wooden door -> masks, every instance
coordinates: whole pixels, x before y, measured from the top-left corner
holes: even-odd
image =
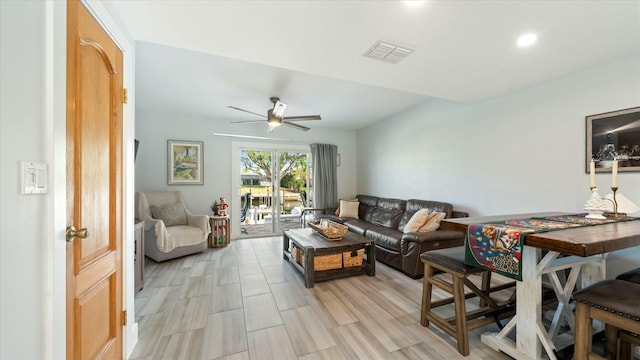
[[[122,359],[122,190],[122,68],[123,60],[122,53],[107,34],[78,0],[69,0],[67,4],[67,224],[67,359]],[[73,225],[78,230],[75,239],[70,239],[70,229]]]

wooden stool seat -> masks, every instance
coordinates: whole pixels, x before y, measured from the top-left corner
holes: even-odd
[[[605,356],[615,358],[617,357],[617,340],[620,329],[631,333],[640,334],[640,306],[637,305],[640,298],[640,284],[616,279],[602,281],[577,292],[573,296],[576,303],[575,330],[575,359],[606,359],[591,351],[592,331],[591,320],[595,319],[606,323],[605,334]],[[633,341],[633,337],[625,339]]]
[[[426,252],[420,255],[425,267],[423,282],[423,291],[420,322],[422,326],[428,326],[430,321],[456,339],[459,353],[465,356],[469,354],[468,332],[472,330],[489,324],[504,318],[513,316],[515,312],[514,301],[498,302],[491,297],[489,293],[515,286],[515,282],[490,287],[491,273],[482,269],[464,264],[464,246],[446,249]],[[455,307],[455,316],[448,318],[443,318],[432,309],[452,303]],[[432,301],[432,289],[434,285],[452,295],[451,297],[437,301]],[[480,298],[479,309],[466,312],[466,299],[479,296]],[[468,276],[473,274],[482,274],[482,283],[480,289],[469,280]],[[435,271],[440,271],[451,276],[451,283],[439,277],[434,277]],[[465,286],[473,292],[465,294]]]

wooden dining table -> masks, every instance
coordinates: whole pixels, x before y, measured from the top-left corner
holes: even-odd
[[[549,359],[557,359],[556,352],[560,344],[559,329],[564,320],[573,332],[575,320],[570,305],[571,295],[576,286],[581,288],[606,278],[606,256],[611,252],[640,245],[640,220],[633,220],[592,226],[588,226],[528,234],[524,238],[522,250],[522,280],[516,283],[516,314],[499,333],[486,333],[481,336],[481,341],[496,350],[501,351],[517,359],[542,359],[544,350]],[[515,219],[523,219],[556,215],[569,215],[564,212],[545,212],[536,213],[445,219],[441,222],[441,228],[466,232],[469,225],[490,223]],[[549,327],[543,324],[542,293],[542,275],[546,275],[559,302]],[[515,341],[508,336],[515,330]]]

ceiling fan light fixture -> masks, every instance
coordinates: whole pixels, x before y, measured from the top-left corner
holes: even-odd
[[[277,127],[281,125],[282,124],[282,120],[278,118],[274,117],[269,117],[267,121],[269,126],[272,127]]]

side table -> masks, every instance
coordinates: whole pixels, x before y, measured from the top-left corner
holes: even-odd
[[[230,241],[231,236],[230,229],[230,218],[227,216],[210,216],[210,220],[211,232],[208,238],[210,248],[211,247],[224,247],[228,245]]]

